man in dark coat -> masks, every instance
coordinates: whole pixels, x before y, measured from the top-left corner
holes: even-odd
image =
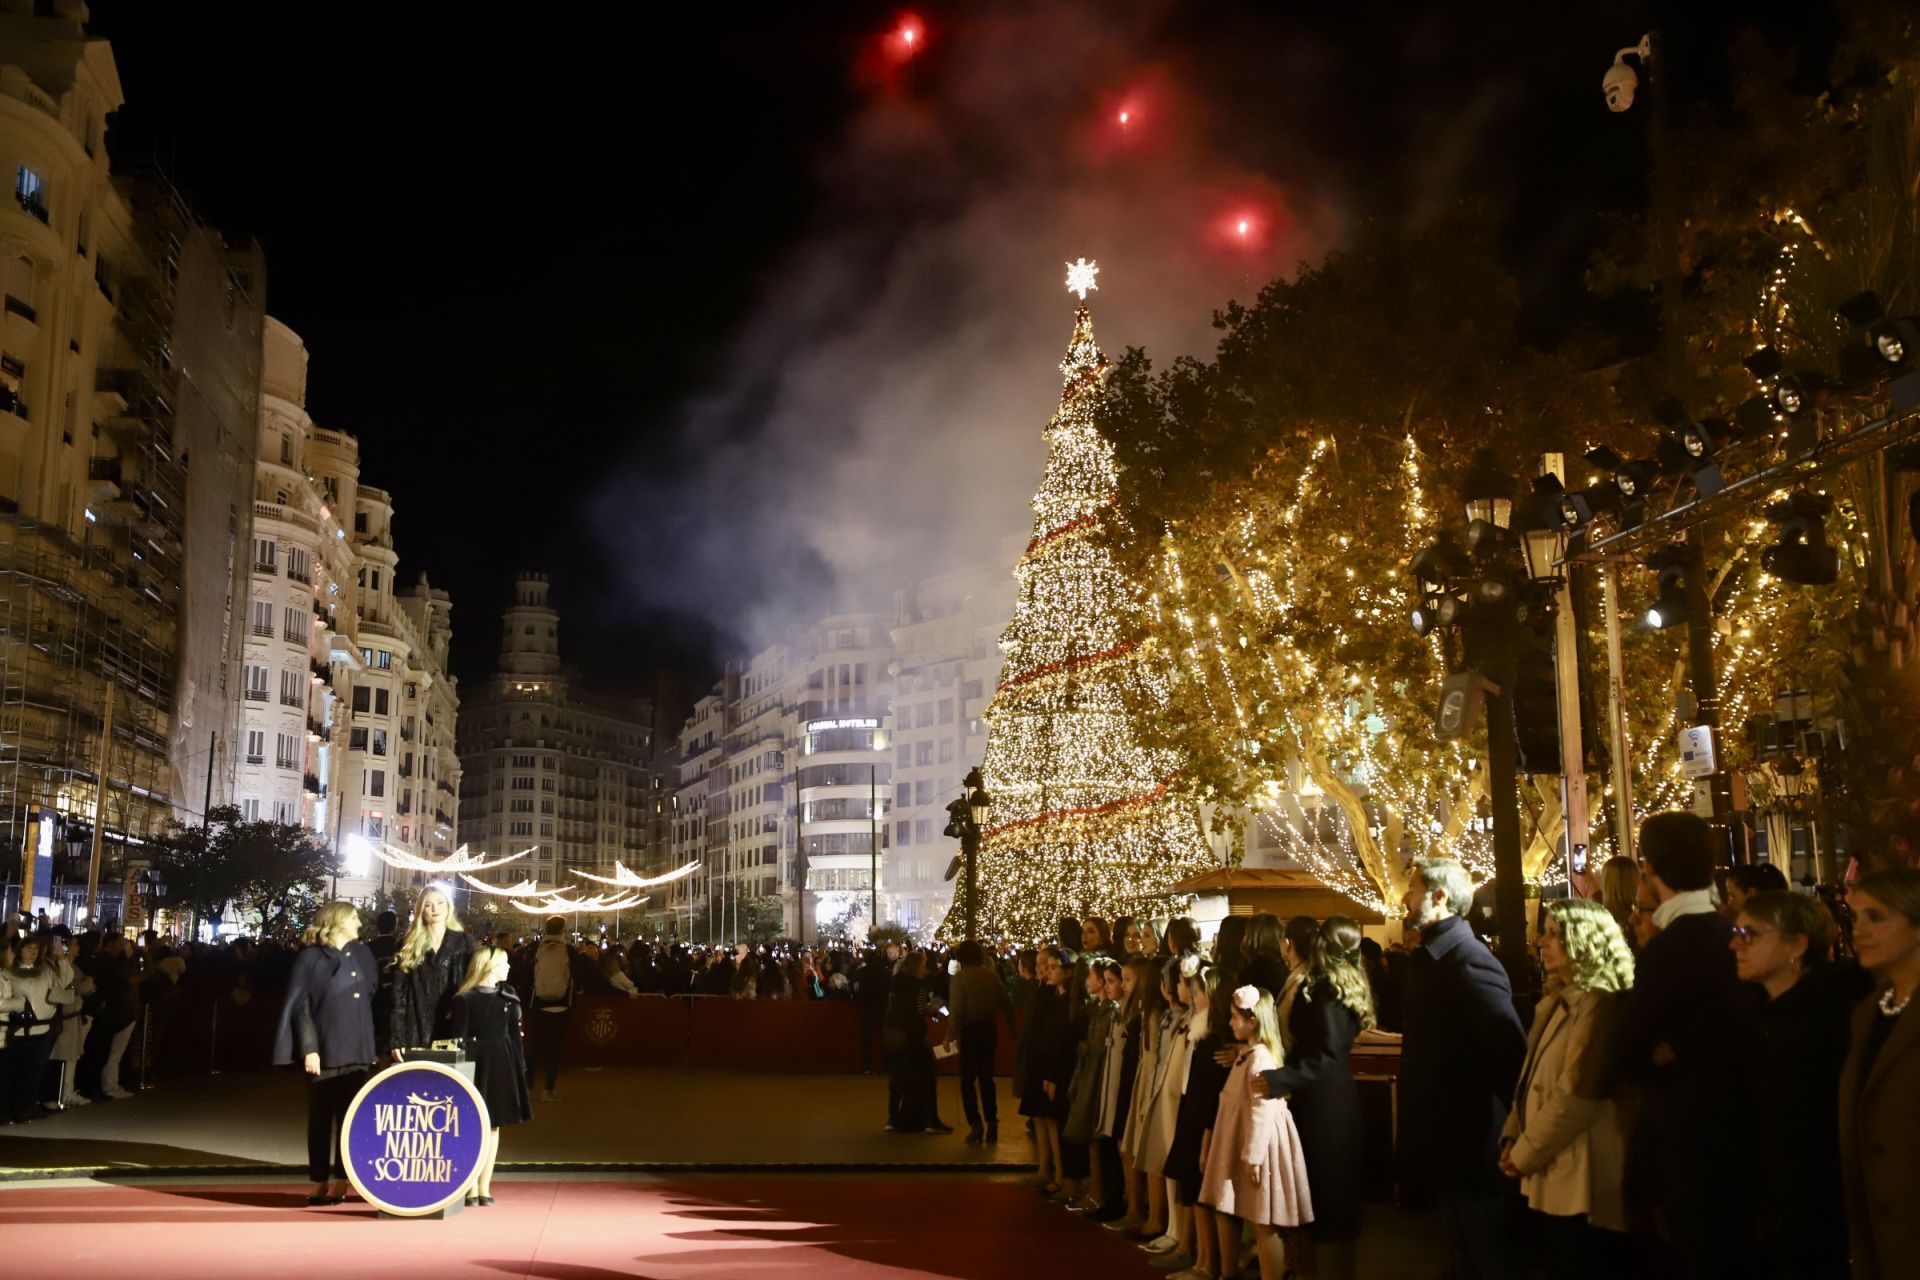
[[[1509,976],[1494,955],[1472,932],[1462,913],[1472,905],[1472,882],[1463,865],[1452,859],[1417,859],[1404,900],[1409,925],[1420,930],[1421,943],[1409,956],[1403,1008],[1404,1027],[1398,1097],[1400,1158],[1404,1179],[1412,1186],[1431,1191],[1439,1203],[1448,1230],[1453,1280],[1504,1280],[1515,1273],[1505,1222],[1505,1190],[1498,1167],[1498,1142],[1527,1048],[1526,1035],[1515,1010]]]
[[[1715,838],[1708,822],[1689,812],[1670,812],[1649,817],[1641,829],[1642,883],[1654,891],[1656,933],[1639,952],[1635,978],[1610,1045],[1608,1088],[1623,1100],[1638,1095],[1639,1108],[1628,1142],[1624,1189],[1628,1212],[1640,1233],[1654,1237],[1675,1276],[1744,1275],[1753,1272],[1753,1189],[1741,1172],[1754,1137],[1752,1059],[1755,1047],[1755,991],[1739,981],[1730,943],[1732,924],[1715,909],[1711,892]]]

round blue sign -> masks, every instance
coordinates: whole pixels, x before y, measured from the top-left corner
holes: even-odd
[[[360,1091],[347,1111],[342,1128],[342,1154],[349,1180],[368,1203],[399,1216],[429,1216],[461,1200],[478,1170],[491,1122],[483,1100],[468,1078],[448,1066],[431,1062],[402,1062],[375,1075]]]

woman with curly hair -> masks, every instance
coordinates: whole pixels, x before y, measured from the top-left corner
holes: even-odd
[[[1632,984],[1635,960],[1615,916],[1600,902],[1574,898],[1548,902],[1548,924],[1538,944],[1547,987],[1535,1013],[1527,1053],[1501,1143],[1501,1171],[1518,1181],[1540,1227],[1547,1267],[1556,1276],[1616,1275],[1625,1260],[1626,1216],[1621,1196],[1627,1125],[1616,1102],[1603,1095],[1602,1070],[1620,1000]]]

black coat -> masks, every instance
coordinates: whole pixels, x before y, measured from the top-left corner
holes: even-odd
[[[1284,1067],[1264,1074],[1269,1096],[1288,1097],[1302,1146],[1314,1214],[1312,1230],[1316,1238],[1340,1242],[1358,1237],[1362,1183],[1363,1125],[1360,1094],[1350,1070],[1349,1054],[1360,1029],[1359,1015],[1337,999],[1332,983],[1322,976],[1294,997],[1287,1023],[1292,1042]]]
[[[1398,1087],[1399,1151],[1404,1176],[1413,1184],[1429,1190],[1485,1191],[1502,1185],[1497,1163],[1499,1138],[1527,1047],[1526,1035],[1514,1007],[1509,976],[1491,951],[1473,935],[1465,919],[1453,915],[1422,931],[1422,944],[1410,954],[1405,992],[1401,1073]]]
[[[474,1084],[486,1103],[493,1128],[523,1123],[532,1117],[528,1070],[523,1047],[521,1003],[509,985],[496,988],[476,988],[455,996],[450,1007],[450,1032],[462,1040],[475,1068]]]
[[[390,1024],[390,1046],[401,1049],[430,1047],[434,1040],[448,1037],[451,1000],[465,979],[475,944],[468,933],[450,928],[444,933],[439,951],[427,953],[413,970],[405,970],[396,962],[393,977],[393,1006]]]
[[[1757,1125],[1753,1083],[1756,989],[1739,981],[1730,947],[1731,923],[1717,912],[1701,912],[1676,917],[1641,950],[1632,987],[1609,1046],[1606,1087],[1618,1097],[1631,1097],[1637,1087],[1640,1105],[1628,1142],[1624,1192],[1630,1217],[1645,1224],[1657,1209],[1676,1239],[1704,1240],[1711,1234],[1745,1247],[1751,1236],[1750,1184],[1734,1171],[1752,1166]],[[1820,1105],[1813,1098],[1767,1099],[1767,1106]]]
[[[1757,1097],[1760,1105],[1750,1114],[1764,1134],[1765,1173],[1753,1185],[1791,1189],[1791,1211],[1762,1215],[1761,1234],[1783,1273],[1809,1280],[1848,1277],[1848,1241],[1839,1144],[1839,1087],[1851,1033],[1852,1010],[1872,989],[1872,981],[1856,965],[1815,964],[1790,990],[1758,1009]]]
[[[378,978],[374,956],[364,944],[354,941],[342,949],[314,945],[301,950],[294,962],[276,1036],[273,1060],[276,1064],[298,1063],[309,1053],[319,1053],[323,1071],[372,1063],[377,1056],[372,1008]]]

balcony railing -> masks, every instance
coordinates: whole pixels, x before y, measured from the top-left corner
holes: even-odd
[[[285,770],[293,770],[301,767],[301,762],[295,758],[290,756],[276,757],[276,767]]]
[[[312,579],[309,571],[297,569],[290,563],[287,568],[287,576],[290,580],[311,586]]]
[[[308,638],[297,633],[296,631],[283,629],[283,639],[289,642],[298,643],[304,643]]]
[[[245,758],[247,763],[251,765],[263,765],[265,761],[264,754],[248,754]]]
[[[271,639],[274,635],[274,627],[270,624],[252,624],[250,628],[251,634],[256,637]]]
[[[266,561],[256,560],[254,564],[254,571],[267,574],[277,574],[277,567],[275,563],[271,561]]]
[[[271,695],[269,691],[264,689],[246,689],[245,696],[248,701],[267,702],[271,700]]]
[[[290,707],[301,708],[305,707],[305,700],[303,696],[297,694],[291,695],[283,693],[278,700],[282,705]]]

